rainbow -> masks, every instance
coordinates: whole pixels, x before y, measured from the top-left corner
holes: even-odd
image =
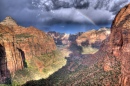
[[[76,9],[77,12],[87,20],[92,24],[98,27],[98,25],[96,25],[96,23],[90,18],[86,15],[81,12],[80,10]]]

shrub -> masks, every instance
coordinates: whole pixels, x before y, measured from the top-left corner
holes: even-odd
[[[11,79],[13,79],[12,81],[15,85],[15,83],[17,84],[21,84],[26,83],[26,81],[34,80],[38,80],[42,78],[45,78],[43,79],[47,78],[52,74],[57,71],[66,64],[66,59],[62,55],[60,51],[56,50],[57,51],[53,51],[51,52],[46,54],[42,54],[42,55],[37,57],[33,57],[29,63],[29,61],[25,61],[27,62],[28,68],[24,68],[23,70],[20,70],[16,72],[14,77]],[[40,69],[40,72],[37,66],[36,67],[36,62],[40,63],[41,66],[43,66],[42,72]]]
[[[16,34],[15,37],[18,38],[26,38],[33,37],[33,36],[27,33],[24,33],[20,34]]]

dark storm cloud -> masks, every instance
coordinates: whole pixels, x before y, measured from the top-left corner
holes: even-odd
[[[64,1],[60,1],[56,0],[58,1],[52,0],[54,4],[54,7],[58,8],[62,7],[65,8],[69,8],[73,7],[78,9],[87,8],[89,7],[89,2],[84,0],[73,0],[72,3],[68,3],[71,1],[66,2]]]
[[[32,2],[34,6],[38,6],[39,8],[43,7],[42,8],[47,11],[54,10],[62,8],[72,8],[73,7],[78,9],[87,8],[89,7],[89,3],[88,0],[31,0],[34,2]]]
[[[104,10],[97,10],[99,9],[95,10],[94,8],[90,8],[86,10],[87,9],[76,9],[74,8],[64,9],[63,8],[58,10],[54,10],[51,12],[45,14],[50,16],[49,18],[48,16],[48,20],[47,17],[42,15],[41,19],[42,17],[46,18],[46,21],[44,18],[45,23],[44,21],[44,24],[54,25],[52,24],[63,23],[71,23],[84,24],[82,23],[87,24],[92,24],[96,25],[100,24],[98,25],[103,24],[109,24],[111,22],[111,18],[110,18],[112,14],[113,13],[108,12],[110,11]],[[96,16],[99,15],[101,16]]]
[[[107,11],[109,9],[109,5],[111,4],[108,4],[114,0],[97,0],[95,5],[94,8],[96,9],[100,9],[105,8]]]
[[[38,24],[40,21],[36,19],[38,18],[36,17],[38,12],[38,9],[34,8],[35,7],[31,5],[31,1],[27,0],[10,0],[12,1],[8,0],[0,0],[0,5],[1,3],[0,8],[0,20],[2,21],[6,16],[10,16],[14,18],[19,24],[26,26],[35,25],[37,21]]]
[[[52,10],[56,10],[62,8],[73,8],[71,7],[78,9],[87,9],[89,7],[93,7],[95,9],[104,9],[113,11],[117,11],[118,10],[119,12],[120,7],[127,3],[129,1],[127,0],[92,0],[94,1],[88,0],[32,0],[33,5],[39,8],[41,8],[48,11]]]
[[[103,8],[111,12],[115,15],[118,13],[121,8],[129,2],[130,2],[129,0],[97,0],[97,2],[95,6],[93,7],[96,9],[102,9]]]
[[[110,10],[112,12],[114,13],[112,14],[117,14],[118,12],[122,7],[122,5],[123,5],[127,2],[129,1],[127,0],[119,0],[118,2],[114,3]]]
[[[62,23],[73,23],[78,24],[82,23],[87,24],[101,25],[110,24],[113,19],[114,19],[115,13],[117,13],[120,9],[122,6],[126,5],[130,1],[126,0],[10,0],[0,0],[0,21],[2,21],[6,16],[10,16],[14,18],[20,25],[28,26],[32,25],[36,27],[41,28],[46,27],[47,29],[49,28],[43,25],[50,25]]]
[[[33,4],[36,8],[37,7],[42,10],[43,13],[42,16],[44,18],[46,18],[46,16],[44,17],[43,14],[45,14],[47,14],[43,11],[47,11],[49,15],[48,17],[50,18],[46,19],[44,19],[44,22],[44,23],[53,24],[61,22],[66,22],[66,23],[70,22],[77,23],[87,23],[85,24],[91,23],[91,21],[95,22],[97,24],[106,24],[111,23],[111,22],[113,19],[115,15],[115,13],[117,13],[120,9],[123,6],[129,1],[127,0],[92,0],[94,1],[88,0],[33,0]],[[90,18],[92,20],[90,21],[86,19],[88,18],[84,18],[84,15]],[[84,12],[80,13],[77,11],[81,11],[84,10]],[[99,16],[96,15],[101,15]]]

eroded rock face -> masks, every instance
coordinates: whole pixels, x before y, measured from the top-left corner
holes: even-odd
[[[130,86],[130,4],[128,4],[128,5],[121,9],[120,11],[113,22],[113,24],[111,30],[111,34],[108,40],[108,41],[105,42],[103,47],[101,48],[105,51],[109,52],[114,55],[117,59],[121,61],[121,73],[122,73],[120,82],[121,86]]]
[[[15,20],[13,19],[9,16],[7,17],[1,22],[0,23],[0,24],[5,25],[9,27],[14,26],[18,26]]]
[[[69,37],[70,35],[69,34],[54,32],[56,31],[50,31],[46,33],[51,36],[54,40],[57,45],[65,45],[69,44]]]
[[[73,42],[75,42],[78,37],[82,34],[84,33],[82,32],[80,32],[76,34],[72,34],[60,33],[53,31],[49,31],[47,34],[51,36],[54,40],[57,45],[68,45],[68,46]]]
[[[0,64],[1,69],[0,67],[1,74],[0,72],[1,75],[0,76],[1,76],[0,83],[2,83],[6,82],[6,78],[9,78],[10,75],[7,74],[13,73],[17,70],[24,68],[23,65],[22,58],[20,54],[20,52],[18,52],[15,42],[14,35],[13,37],[14,33],[9,27],[2,25],[0,25],[0,57],[1,55]]]
[[[7,77],[8,79],[8,75],[9,73],[12,74],[18,70],[20,70],[28,66],[27,65],[26,61],[27,62],[29,63],[33,57],[37,57],[42,55],[43,54],[51,52],[55,50],[56,50],[56,48],[55,44],[53,40],[50,36],[47,35],[43,32],[33,27],[29,27],[27,28],[20,26],[18,26],[14,20],[11,17],[7,17],[4,21],[0,23],[0,83],[4,83],[4,79],[5,81]],[[42,63],[42,65],[41,64],[36,62],[34,65],[37,64],[39,64],[35,66],[40,70],[41,68],[41,66],[44,67]]]
[[[76,40],[77,44],[81,46],[89,46],[90,44],[90,46],[99,48],[101,45],[103,40],[104,41],[110,34],[110,30],[106,28],[102,28],[98,30],[93,30],[86,32],[79,36]]]
[[[15,26],[17,27],[13,27],[16,34],[15,35],[15,39],[16,37],[17,44],[21,50],[22,49],[25,53],[25,55],[26,59],[30,59],[31,57],[40,55],[46,53],[48,53],[56,49],[55,43],[54,43],[53,39],[49,36],[47,35],[43,32],[33,27],[23,28],[24,27]],[[20,29],[17,29],[18,28]]]

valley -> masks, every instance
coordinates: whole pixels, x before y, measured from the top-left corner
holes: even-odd
[[[34,85],[42,86],[40,85],[51,86],[128,86],[130,85],[129,68],[129,44],[129,24],[130,24],[129,20],[130,8],[130,4],[128,4],[128,5],[121,9],[120,11],[115,18],[111,27],[111,32],[109,36],[103,41],[99,49],[96,53],[92,54],[81,54],[81,47],[75,47],[76,44],[74,43],[75,41],[72,42],[70,46],[70,50],[72,50],[72,53],[71,53],[69,58],[67,58],[67,65],[46,79],[42,79],[37,81],[30,81],[23,85],[23,86]],[[93,40],[86,40],[88,41],[86,42],[85,40],[85,45],[87,45],[92,43],[93,45]],[[93,37],[96,38],[95,36],[89,36],[93,39]],[[86,36],[85,39],[87,39],[88,38]],[[83,43],[80,43],[78,40],[79,44],[81,44]],[[98,43],[97,41],[95,44]]]
[[[21,85],[27,82],[28,81],[34,80],[38,80],[43,78],[46,79],[51,75],[57,71],[62,70],[62,66],[63,67],[63,71],[67,67],[66,73],[68,69],[68,71],[73,71],[77,70],[81,66],[82,69],[82,61],[83,54],[92,54],[97,52],[99,48],[102,41],[107,38],[109,34],[107,33],[110,29],[103,28],[99,30],[92,30],[86,33],[80,32],[76,34],[72,34],[58,33],[54,31],[45,33],[31,26],[26,28],[18,25],[11,17],[7,17],[0,23],[1,25],[1,29],[0,27],[1,33],[1,53],[4,52],[7,54],[1,54],[2,56],[4,55],[7,60],[2,60],[3,62],[1,63],[5,62],[4,65],[1,65],[1,69],[5,74],[6,75],[1,74],[1,78],[0,82],[3,83],[15,85]]]
[[[97,30],[92,30],[85,32],[80,32],[73,34],[61,33],[54,31],[45,32],[38,29],[32,26],[28,27],[24,27],[19,25],[12,17],[8,16],[4,20],[0,22],[0,85],[3,86],[129,86],[130,84],[130,57],[129,59],[130,53],[130,41],[129,37],[130,27],[130,4],[128,4],[119,11],[112,23],[111,28],[106,28],[104,27]]]

